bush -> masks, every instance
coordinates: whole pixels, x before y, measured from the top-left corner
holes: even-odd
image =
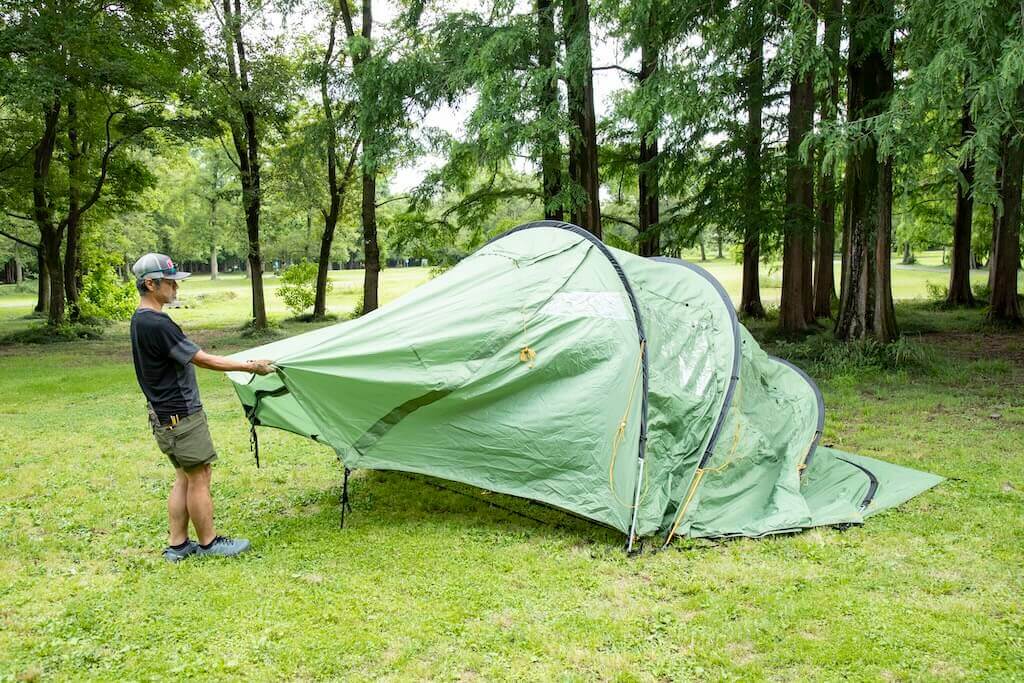
[[[928,299],[932,301],[941,303],[946,301],[949,292],[947,285],[937,284],[929,281],[925,283]]]
[[[871,338],[846,342],[837,341],[829,335],[823,334],[811,337],[799,342],[778,341],[773,345],[772,352],[808,368],[813,376],[829,376],[868,370],[894,371],[904,369],[927,370],[931,363],[926,347],[906,337],[901,337],[888,345]]]
[[[318,269],[317,263],[304,260],[286,267],[280,276],[281,284],[276,291],[278,295],[292,312],[295,317],[299,317],[315,304],[316,284]],[[325,292],[330,293],[334,287],[328,279]]]
[[[115,260],[105,258],[94,262],[84,276],[83,285],[80,297],[80,313],[83,318],[94,320],[124,320],[130,318],[138,304],[138,293],[133,283],[121,281],[114,269]]]
[[[46,325],[36,326],[10,334],[0,339],[0,345],[7,344],[47,344],[85,340],[92,340],[101,339],[103,335],[103,328],[83,323],[66,323],[56,327]]]

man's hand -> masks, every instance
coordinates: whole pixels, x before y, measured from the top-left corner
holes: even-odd
[[[273,361],[266,359],[257,360],[239,361],[207,353],[201,350],[195,354],[192,361],[195,365],[208,369],[224,372],[244,372],[261,375],[267,375],[276,371]]]
[[[276,369],[271,360],[264,359],[262,360],[247,361],[246,363],[249,368],[248,371],[255,374],[262,375],[267,375],[273,373]]]

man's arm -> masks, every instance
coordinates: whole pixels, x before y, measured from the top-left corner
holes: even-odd
[[[275,369],[271,360],[261,360],[239,361],[222,356],[214,355],[200,350],[192,357],[192,362],[199,367],[222,372],[236,371],[264,375],[271,374]]]

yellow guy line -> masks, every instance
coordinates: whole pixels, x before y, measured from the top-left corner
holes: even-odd
[[[626,408],[622,418],[619,423],[613,442],[609,468],[609,487],[616,501],[622,506],[632,510],[634,506],[621,500],[617,493],[614,483],[614,469],[620,445],[624,439],[628,418],[636,391],[637,382],[640,374],[645,345],[645,341],[641,341],[637,363]],[[643,490],[638,505],[647,494],[647,484],[649,480],[647,474],[649,469],[645,468]]]

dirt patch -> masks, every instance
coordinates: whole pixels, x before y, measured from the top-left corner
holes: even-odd
[[[928,334],[921,336],[920,341],[933,347],[945,358],[968,360],[1004,360],[1013,364],[1019,368],[1024,369],[1024,332],[969,332],[949,331]]]

